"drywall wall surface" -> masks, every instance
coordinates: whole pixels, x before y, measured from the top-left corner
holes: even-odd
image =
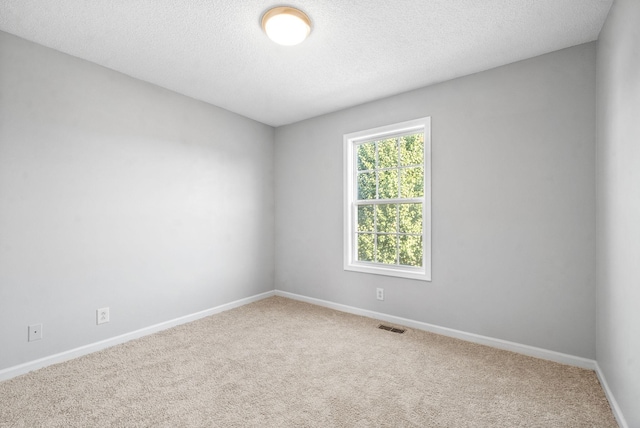
[[[600,35],[597,53],[597,101],[597,276],[597,361],[618,404],[629,427],[640,427],[640,192],[640,25],[640,2],[633,0],[615,0]]]
[[[4,33],[0,33],[0,369],[5,368],[139,329],[273,289],[273,148],[274,129],[265,125]],[[43,323],[43,340],[27,343],[27,325]],[[96,308],[110,307],[110,323],[96,326]]]
[[[587,358],[595,358],[595,43],[589,43],[276,129],[276,289]],[[427,116],[432,118],[432,282],[428,282],[343,271],[343,134]],[[375,288],[384,288],[385,301],[376,301]]]

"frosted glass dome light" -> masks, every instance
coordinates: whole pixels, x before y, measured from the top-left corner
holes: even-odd
[[[276,43],[287,46],[292,46],[300,43],[305,40],[310,33],[311,29],[311,22],[307,15],[303,12],[297,9],[289,7],[276,7],[268,11],[263,15],[262,22],[262,27],[269,38]]]

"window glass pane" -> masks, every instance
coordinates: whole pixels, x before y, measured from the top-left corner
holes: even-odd
[[[397,204],[383,204],[381,205],[377,205],[376,208],[377,232],[382,232],[393,233],[397,232]]]
[[[403,168],[400,173],[401,179],[401,197],[405,198],[422,197],[424,194],[424,171],[423,167]]]
[[[374,258],[374,234],[357,234],[358,248],[358,260],[363,261],[367,261],[371,262],[375,261]]]
[[[397,235],[383,235],[377,234],[377,262],[381,263],[390,264],[397,264]]]
[[[398,153],[397,138],[390,139],[384,140],[378,142],[378,168],[396,168],[398,165]]]
[[[415,165],[422,165],[424,162],[424,134],[421,133],[414,134],[405,136],[400,138],[400,152],[401,164],[402,166]]]
[[[398,198],[398,170],[387,170],[385,171],[378,171],[378,178],[379,182],[378,185],[378,198],[381,199]]]
[[[401,235],[400,237],[399,258],[399,264],[403,265],[419,267],[422,266],[422,261],[423,257],[422,250],[422,236]]]
[[[371,172],[369,173],[358,173],[357,179],[358,181],[358,200],[372,199],[376,199],[376,173]]]
[[[361,144],[357,146],[357,167],[358,171],[367,170],[373,170],[375,167],[375,144],[372,142],[370,143]]]
[[[373,205],[365,205],[363,206],[358,206],[358,221],[357,230],[363,232],[374,232],[374,209]]]
[[[400,232],[403,233],[422,234],[422,204],[401,204],[399,207],[399,222]]]

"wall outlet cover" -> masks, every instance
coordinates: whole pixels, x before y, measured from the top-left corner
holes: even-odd
[[[97,310],[96,313],[96,320],[98,325],[100,324],[107,323],[110,321],[109,310],[108,306],[107,308],[102,308]]]
[[[35,324],[37,325],[32,325],[28,326],[28,340],[29,342],[42,339],[42,324]]]

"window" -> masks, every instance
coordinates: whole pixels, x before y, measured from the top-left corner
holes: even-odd
[[[431,280],[430,191],[430,117],[344,135],[344,153],[345,157],[344,174],[345,195],[344,208],[345,233],[344,252],[344,269],[354,271],[424,280]]]

